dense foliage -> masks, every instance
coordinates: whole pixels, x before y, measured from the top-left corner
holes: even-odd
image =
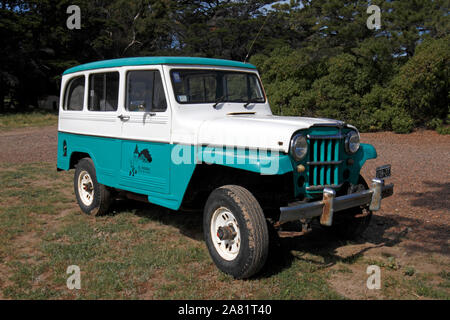
[[[211,0],[207,1],[161,0],[52,0],[0,1],[0,112],[21,111],[37,105],[38,98],[53,94],[58,95],[60,75],[66,68],[85,62],[128,56],[161,55],[201,56],[242,60],[248,59],[259,68],[274,113],[286,115],[321,116],[346,120],[364,131],[389,130],[408,132],[417,127],[426,127],[446,131],[449,119],[449,94],[450,20],[448,0],[381,0],[377,1],[337,0],[270,1],[266,0]],[[69,15],[66,11],[69,5],[78,5],[81,10],[81,29],[68,30],[66,24]],[[365,24],[371,14],[366,11],[370,3],[381,7],[381,27],[371,30]]]

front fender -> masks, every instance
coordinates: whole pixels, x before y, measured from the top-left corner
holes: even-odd
[[[377,158],[377,154],[376,150],[374,146],[370,144],[366,144],[362,143],[356,155],[355,160],[358,163],[360,168],[362,168],[365,162],[370,159],[374,159]]]
[[[220,147],[215,147],[205,146],[199,149],[198,156],[199,162],[203,162],[209,164],[216,164],[249,171],[267,175],[281,175],[293,171],[293,169],[290,157],[286,154],[277,151],[259,150],[239,149]]]

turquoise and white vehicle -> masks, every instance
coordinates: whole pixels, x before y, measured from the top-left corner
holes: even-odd
[[[205,240],[212,258],[221,270],[238,278],[247,278],[258,272],[266,261],[269,245],[269,229],[273,228],[283,235],[298,235],[308,231],[311,222],[316,219],[326,228],[344,237],[353,237],[361,233],[368,225],[372,212],[380,208],[381,199],[393,193],[393,185],[384,185],[384,178],[390,175],[390,165],[381,167],[369,187],[359,173],[366,160],[377,157],[374,146],[361,143],[357,128],[343,122],[329,119],[276,116],[272,114],[256,68],[248,63],[216,59],[177,57],[142,57],[111,60],[85,64],[66,70],[62,78],[58,132],[58,151],[57,166],[59,170],[75,169],[74,190],[81,210],[87,214],[98,215],[107,213],[113,199],[120,196],[143,200],[174,210],[187,207],[203,209]],[[286,232],[286,225],[300,222],[301,229],[296,232]]]

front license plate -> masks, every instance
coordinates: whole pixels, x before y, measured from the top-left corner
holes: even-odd
[[[376,178],[381,179],[392,176],[391,175],[391,165],[383,165],[385,166],[378,167],[376,170]]]

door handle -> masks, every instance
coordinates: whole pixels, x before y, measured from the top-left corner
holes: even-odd
[[[118,118],[122,121],[126,121],[130,119],[130,116],[126,115],[119,115]]]

